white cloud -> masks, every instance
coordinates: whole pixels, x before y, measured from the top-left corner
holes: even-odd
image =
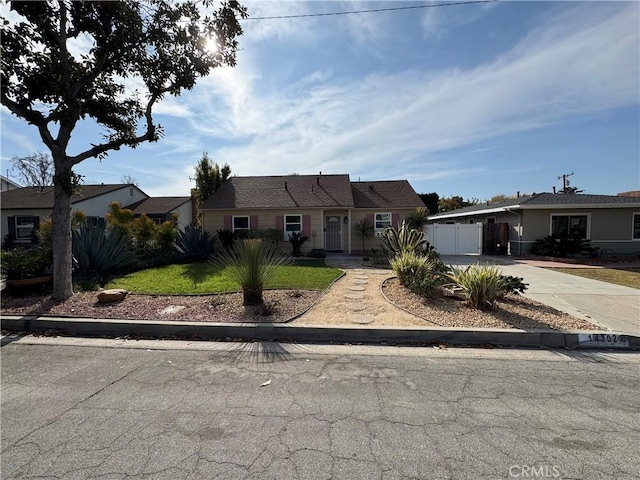
[[[498,136],[553,124],[568,116],[589,114],[612,108],[637,104],[639,88],[637,5],[624,5],[604,18],[593,15],[589,9],[575,7],[532,34],[501,57],[471,70],[456,69],[436,72],[410,70],[394,73],[374,73],[363,78],[347,79],[312,72],[304,79],[283,89],[261,89],[263,74],[254,66],[217,72],[207,87],[216,94],[209,102],[209,123],[200,128],[211,135],[239,140],[240,146],[224,146],[213,154],[217,160],[230,163],[237,174],[328,171],[371,172],[374,165],[393,166],[393,170],[418,172],[426,159],[436,152],[465,146]],[[441,169],[429,173],[430,177],[455,174],[455,170]]]

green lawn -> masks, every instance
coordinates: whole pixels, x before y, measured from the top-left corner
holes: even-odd
[[[194,263],[190,264],[176,264],[139,271],[110,281],[104,288],[123,288],[133,293],[146,294],[192,294],[221,293],[240,290],[240,286],[230,278],[228,269],[223,269],[208,263]],[[343,273],[339,269],[326,267],[323,261],[306,262],[304,266],[290,266],[280,267],[275,278],[267,284],[265,288],[302,289],[321,290],[326,288]]]
[[[551,268],[554,270],[574,275],[629,287],[633,288],[640,289],[640,268],[619,268],[621,269],[603,268],[585,269],[581,268],[577,269],[571,268]]]

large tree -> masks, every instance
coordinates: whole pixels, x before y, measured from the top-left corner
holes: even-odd
[[[237,38],[242,32],[238,19],[246,17],[246,9],[234,0],[229,0],[205,16],[196,1],[145,0],[89,1],[50,0],[45,2],[11,1],[12,14],[2,18],[2,28],[0,89],[2,104],[13,113],[35,127],[54,160],[53,257],[54,288],[52,297],[58,301],[73,295],[71,279],[71,196],[79,183],[73,167],[89,157],[104,158],[108,152],[125,146],[134,147],[142,142],[157,141],[161,135],[161,127],[155,123],[152,115],[154,106],[167,95],[177,96],[184,90],[193,88],[198,78],[208,75],[213,67],[236,64]],[[70,153],[69,146],[72,134],[81,123],[97,124],[105,134],[100,141],[87,143],[85,151]],[[202,7],[211,9],[210,1],[204,0]],[[90,45],[79,54],[78,50],[81,45]]]
[[[54,169],[53,161],[50,155],[42,152],[37,153],[23,157],[15,157],[11,159],[12,166],[22,180],[23,184],[27,186],[41,187],[53,185]]]
[[[460,196],[452,196],[450,197],[444,197],[439,199],[438,206],[438,211],[440,213],[459,209],[477,204],[478,200],[474,198],[472,199],[465,200]]]
[[[194,178],[196,185],[192,192],[198,200],[198,205],[200,205],[222,185],[227,180],[231,173],[231,169],[228,164],[224,164],[221,168],[216,162],[213,162],[206,151],[204,151],[201,158],[195,167],[195,176]]]

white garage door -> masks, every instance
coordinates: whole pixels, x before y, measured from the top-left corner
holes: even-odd
[[[483,226],[480,222],[475,224],[432,224],[427,226],[426,238],[441,255],[454,255],[475,254],[480,255],[482,252],[482,240]]]

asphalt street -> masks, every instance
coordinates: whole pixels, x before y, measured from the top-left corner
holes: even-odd
[[[640,357],[637,353],[554,350],[452,349],[355,346],[322,346],[263,343],[230,343],[112,340],[33,337],[4,338],[1,352],[1,479],[323,479],[500,479],[504,478],[637,479],[640,438]]]

